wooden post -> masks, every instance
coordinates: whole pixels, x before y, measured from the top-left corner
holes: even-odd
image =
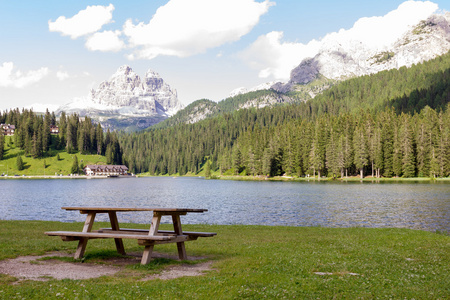
[[[117,216],[115,211],[112,211],[108,212],[110,220],[112,230],[114,231],[118,231],[120,230],[118,221]],[[123,242],[122,239],[118,238],[116,238],[114,239],[117,251],[121,254],[124,255],[126,254],[124,248]]]
[[[84,255],[84,254],[89,238],[81,238],[78,244],[77,249],[74,256],[74,259],[81,259]],[[90,212],[89,214],[88,212],[86,219],[82,232],[89,232],[93,229],[92,228],[96,214],[95,212]]]
[[[149,236],[152,236],[157,235],[162,215],[158,212],[154,212],[149,231]],[[145,246],[141,262],[142,265],[148,264],[150,261],[154,246],[155,245],[148,245],[150,246]]]
[[[172,217],[174,229],[176,235],[181,235],[183,234],[181,224],[180,215],[178,214],[173,214]],[[186,260],[187,258],[184,242],[177,242],[177,245],[179,257],[180,260]]]

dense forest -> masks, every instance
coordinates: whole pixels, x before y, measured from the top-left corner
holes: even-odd
[[[90,118],[81,118],[75,114],[67,117],[63,112],[59,120],[47,111],[44,115],[38,115],[28,110],[12,110],[0,114],[0,123],[15,124],[17,129],[14,138],[15,146],[24,150],[25,155],[37,158],[48,156],[49,149],[65,149],[68,153],[76,152],[106,155],[108,163],[126,164],[132,173],[149,173],[153,175],[174,174],[197,174],[202,169],[218,171],[223,174],[231,174],[271,176],[317,176],[340,177],[346,176],[405,177],[446,177],[450,175],[450,53],[430,61],[408,68],[395,69],[353,79],[337,84],[311,100],[307,101],[261,108],[237,109],[250,100],[261,97],[274,97],[290,103],[295,97],[292,91],[288,96],[272,91],[259,91],[227,99],[217,104],[205,99],[191,106],[194,110],[200,104],[212,113],[211,117],[193,124],[188,123],[189,109],[183,111],[159,125],[142,132],[128,133],[104,132],[99,124],[95,125]],[[50,139],[49,125],[59,125],[59,135]],[[0,160],[3,154],[4,138],[0,135]]]
[[[54,113],[47,112],[43,115],[39,115],[30,110],[24,109],[20,112],[19,108],[0,113],[0,123],[5,124],[15,124],[16,130],[13,138],[14,146],[24,150],[24,155],[36,158],[46,157],[51,149],[55,149],[59,150],[64,149],[69,153],[79,152],[83,154],[93,154],[106,155],[108,163],[121,164],[122,160],[122,152],[121,152],[117,133],[107,131],[105,135],[100,124],[95,125],[90,118],[86,117],[81,118],[76,114],[68,116],[63,112],[58,120]],[[57,125],[60,132],[51,139],[50,125]],[[4,137],[0,132],[0,159],[3,159]]]
[[[215,117],[192,124],[178,124],[137,133],[120,135],[120,143],[124,153],[124,160],[130,169],[137,173],[146,172],[153,174],[175,174],[198,173],[204,166],[230,174],[321,176],[369,175],[389,177],[396,176],[412,177],[417,176],[450,176],[449,110],[448,105],[450,98],[450,53],[434,60],[408,68],[386,71],[345,81],[334,86],[314,99],[304,103],[290,104],[260,109],[243,109],[233,112],[221,112]],[[232,104],[220,106],[232,107],[241,102],[240,98]]]

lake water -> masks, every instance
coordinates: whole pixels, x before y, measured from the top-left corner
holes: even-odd
[[[163,177],[144,178],[87,179],[31,180],[0,180],[0,219],[9,220],[48,220],[69,222],[86,220],[84,215],[59,209],[63,206],[108,206],[131,207],[172,207],[205,208],[209,210],[207,213],[182,216],[183,223],[274,225],[341,227],[390,227],[407,228],[434,231],[450,231],[450,183],[367,183],[353,182],[349,183],[333,182],[265,182],[210,180],[188,177],[177,178]],[[149,223],[151,212],[138,213],[118,213],[119,222]],[[96,218],[106,221],[108,216],[101,214]]]

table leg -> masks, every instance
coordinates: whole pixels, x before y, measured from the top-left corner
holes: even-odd
[[[74,259],[81,259],[84,255],[88,240],[88,238],[81,238],[78,244],[76,252],[75,251]],[[87,214],[87,216],[82,232],[89,232],[93,229],[92,228],[96,214],[95,212],[92,212]]]
[[[112,212],[108,212],[110,220],[112,230],[117,231],[119,231],[120,230],[116,212],[114,211],[110,211]],[[119,254],[126,255],[122,239],[118,238],[115,238],[114,240],[115,242],[116,248]]]
[[[154,212],[149,231],[149,235],[157,235],[162,215],[158,213]],[[155,245],[151,245],[149,246],[145,246],[142,259],[141,262],[142,265],[148,264],[150,261],[154,246]]]
[[[177,235],[181,235],[183,234],[182,230],[181,223],[180,215],[176,214],[178,215],[172,215],[173,224],[175,233]],[[186,260],[187,258],[186,249],[185,251],[185,246],[184,242],[177,242],[178,253],[180,261],[181,260]]]

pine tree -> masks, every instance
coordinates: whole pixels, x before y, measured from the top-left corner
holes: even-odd
[[[361,179],[362,178],[364,178],[364,167],[368,165],[368,150],[366,140],[364,133],[364,130],[362,125],[358,125],[355,130],[353,143],[354,147],[354,163],[357,169],[359,170]]]
[[[206,178],[210,178],[211,176],[211,163],[209,159],[207,159],[205,163],[205,176]]]
[[[233,166],[235,174],[236,175],[238,175],[242,170],[242,155],[240,150],[238,146],[234,146],[236,147],[233,147]]]
[[[103,131],[100,123],[98,123],[96,130],[97,148],[96,150],[98,155],[102,155],[104,153],[103,144]]]
[[[415,177],[415,160],[413,140],[413,132],[410,124],[409,123],[409,119],[408,115],[402,115],[401,139],[402,157],[402,169],[403,177]]]
[[[4,159],[3,158],[4,152],[4,148],[5,140],[4,135],[1,129],[0,131],[0,160]]]
[[[16,166],[19,171],[23,170],[24,168],[24,164],[22,159],[20,155],[18,156],[17,157],[16,162]]]
[[[73,163],[71,169],[71,173],[73,174],[77,174],[79,173],[79,169],[78,160],[77,156],[75,155],[73,159]]]

